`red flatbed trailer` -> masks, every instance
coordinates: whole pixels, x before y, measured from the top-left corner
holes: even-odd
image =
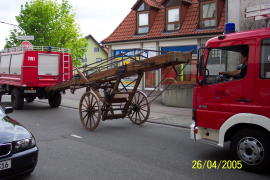
[[[24,105],[24,98],[27,102],[31,102],[37,97],[40,99],[48,99],[51,107],[58,107],[61,103],[61,96],[60,92],[55,91],[51,92],[44,91],[46,87],[50,87],[60,83],[71,79],[73,75],[72,72],[72,60],[71,55],[67,49],[51,47],[31,47],[27,48],[21,47],[17,47],[4,50],[0,54],[0,98],[3,95],[11,95],[12,106],[16,109],[22,109]]]

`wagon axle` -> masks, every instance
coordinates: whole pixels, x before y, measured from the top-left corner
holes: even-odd
[[[140,110],[140,106],[136,104],[135,104],[131,105],[131,107],[132,111],[137,112],[141,111]]]

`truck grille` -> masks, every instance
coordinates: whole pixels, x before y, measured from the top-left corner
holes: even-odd
[[[0,157],[6,156],[10,154],[11,150],[11,146],[12,148],[11,144],[0,144]]]

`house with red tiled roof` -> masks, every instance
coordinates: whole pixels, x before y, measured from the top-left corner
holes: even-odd
[[[191,107],[191,95],[192,85],[195,81],[196,73],[196,52],[199,47],[203,46],[208,39],[223,33],[224,29],[225,19],[226,0],[137,0],[128,15],[123,20],[118,27],[114,30],[110,36],[105,39],[101,42],[109,48],[109,55],[113,56],[127,50],[138,49],[136,48],[144,49],[166,51],[177,51],[181,52],[190,51],[194,51],[193,61],[185,69],[183,74],[174,82],[172,90],[166,91],[163,95],[163,102],[168,105],[186,107]],[[151,72],[146,72],[144,78],[141,88],[146,90],[154,88],[162,78],[166,77],[172,69],[164,69]]]

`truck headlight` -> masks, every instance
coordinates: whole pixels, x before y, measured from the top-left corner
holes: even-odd
[[[32,148],[36,146],[35,138],[34,137],[30,137],[32,138],[29,138],[21,140],[15,142],[14,148],[16,152],[19,152]]]

